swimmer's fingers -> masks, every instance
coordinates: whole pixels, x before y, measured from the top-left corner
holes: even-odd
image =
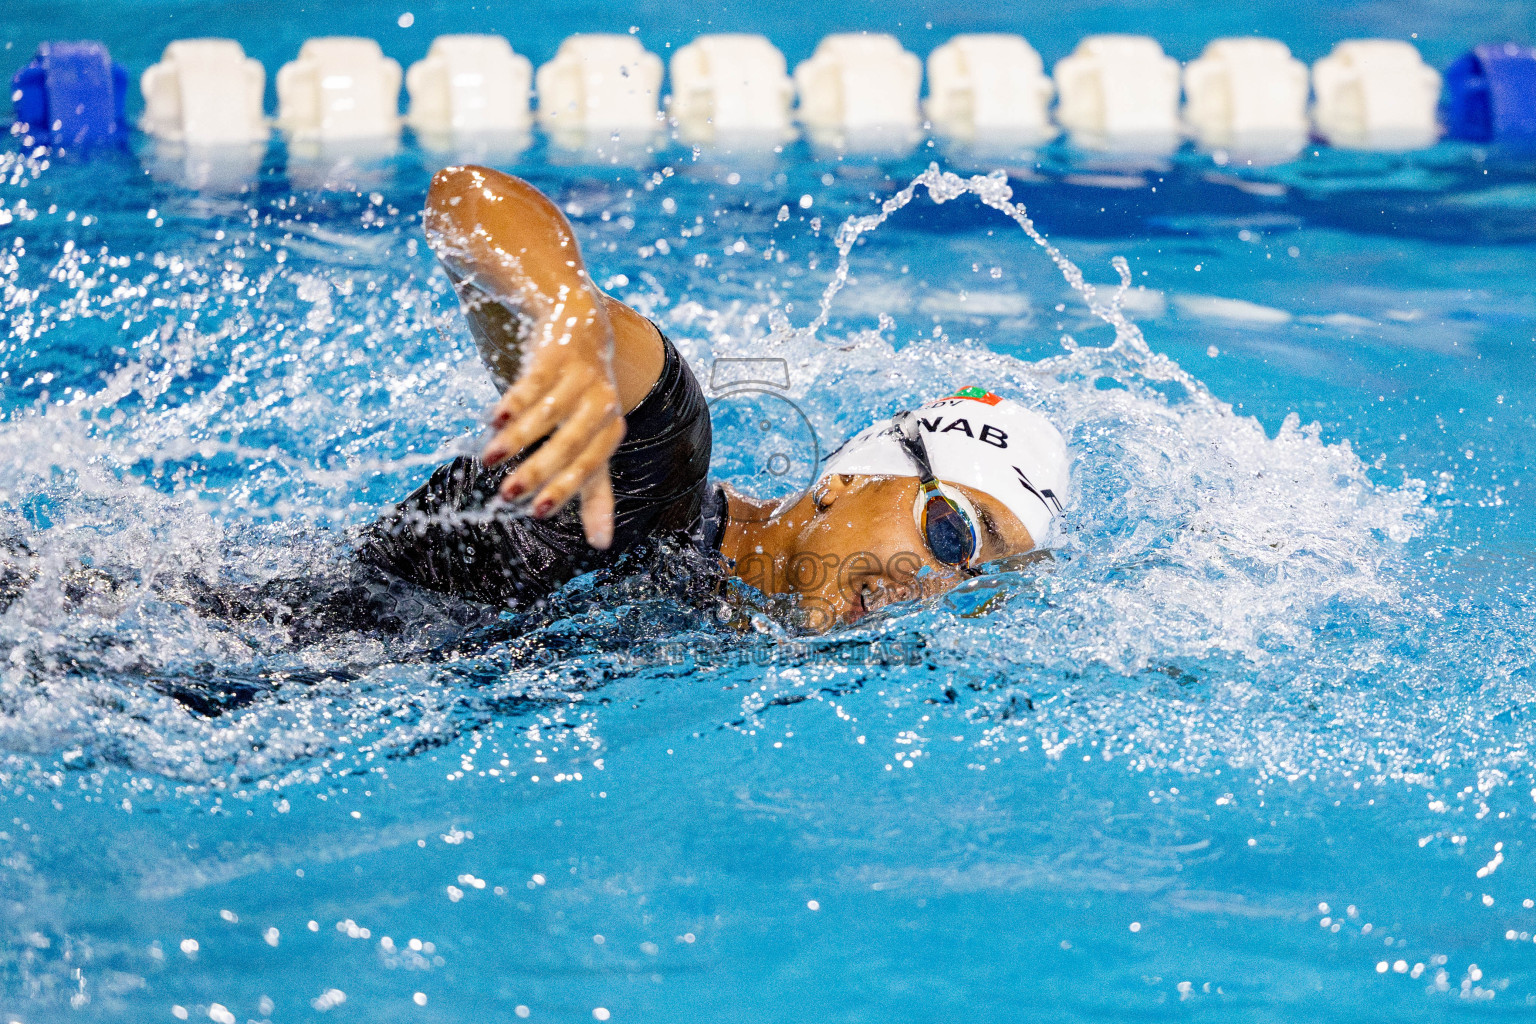
[[[615,502],[608,461],[604,460],[597,470],[590,475],[582,485],[580,494],[581,510],[584,532],[590,546],[599,550],[605,550],[613,543]]]
[[[534,515],[542,518],[551,514],[577,493],[584,481],[611,456],[624,435],[624,421],[618,414],[618,402],[588,401],[502,483],[503,497],[514,498],[524,494],[538,493],[533,508]]]
[[[589,544],[600,550],[607,549],[612,542],[613,532],[614,500],[608,458],[624,435],[624,422],[619,420],[607,427],[578,458],[562,469],[539,493],[534,503],[534,515],[541,517],[550,516],[579,492],[581,496],[581,514],[585,534]]]
[[[573,374],[545,393],[531,392],[512,419],[504,420],[482,454],[482,461],[493,466],[517,454],[550,432],[563,421],[573,420],[572,414],[582,403],[590,387]],[[522,385],[520,381],[508,394],[518,391]],[[509,492],[508,497],[518,496]]]
[[[517,382],[504,393],[493,409],[489,421],[492,427],[499,429],[513,422],[546,398],[558,387],[559,379],[554,369],[536,361],[530,365]]]
[[[557,342],[544,341],[530,346],[522,355],[523,370],[519,378],[502,396],[493,409],[489,421],[492,427],[500,428],[520,417],[553,394],[578,395],[591,390],[614,389],[611,367],[611,338],[606,348],[597,353],[584,353],[580,345],[564,343],[572,339],[567,335]]]

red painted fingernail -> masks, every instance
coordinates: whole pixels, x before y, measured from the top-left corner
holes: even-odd
[[[536,504],[534,510],[534,514],[536,518],[546,518],[553,509],[554,503],[552,499],[543,499]]]
[[[508,499],[514,499],[519,497],[526,491],[526,487],[523,483],[516,481],[511,481],[504,487],[503,492]]]

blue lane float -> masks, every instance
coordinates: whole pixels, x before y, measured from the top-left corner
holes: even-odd
[[[1526,146],[1536,145],[1536,48],[1509,43],[1479,45],[1453,63],[1446,71],[1442,118],[1450,137],[1476,142],[1498,142]]]
[[[126,102],[128,71],[112,60],[106,46],[96,41],[53,41],[40,44],[34,58],[12,78],[12,94],[16,118],[36,134],[64,147],[87,146],[117,143],[127,138]]]

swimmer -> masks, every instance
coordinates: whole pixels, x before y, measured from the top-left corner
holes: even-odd
[[[489,416],[491,436],[480,456],[455,459],[362,532],[357,548],[361,561],[416,585],[491,604],[518,607],[538,602],[579,574],[614,565],[625,553],[652,541],[692,547],[766,595],[790,596],[801,624],[818,632],[889,604],[941,593],[978,574],[981,565],[1034,550],[1067,497],[1068,459],[1063,437],[1041,414],[974,386],[871,424],[828,458],[815,484],[784,503],[760,501],[707,478],[712,436],[708,408],[699,384],[674,347],[651,321],[594,285],[568,221],[550,200],[525,181],[484,167],[450,167],[435,175],[423,213],[426,236],[456,290],[481,356],[503,392]]]

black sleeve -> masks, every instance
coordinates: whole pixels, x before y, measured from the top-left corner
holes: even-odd
[[[544,597],[577,575],[612,564],[621,555],[646,539],[695,531],[706,494],[711,442],[709,411],[699,384],[670,341],[663,334],[664,368],[647,397],[626,418],[626,436],[610,461],[616,504],[614,543],[606,553],[587,545],[575,500],[549,519],[537,520],[491,498],[516,462],[487,469],[476,457],[464,456],[436,469],[425,484],[366,528],[358,539],[359,559],[418,585],[490,603],[521,606]]]

